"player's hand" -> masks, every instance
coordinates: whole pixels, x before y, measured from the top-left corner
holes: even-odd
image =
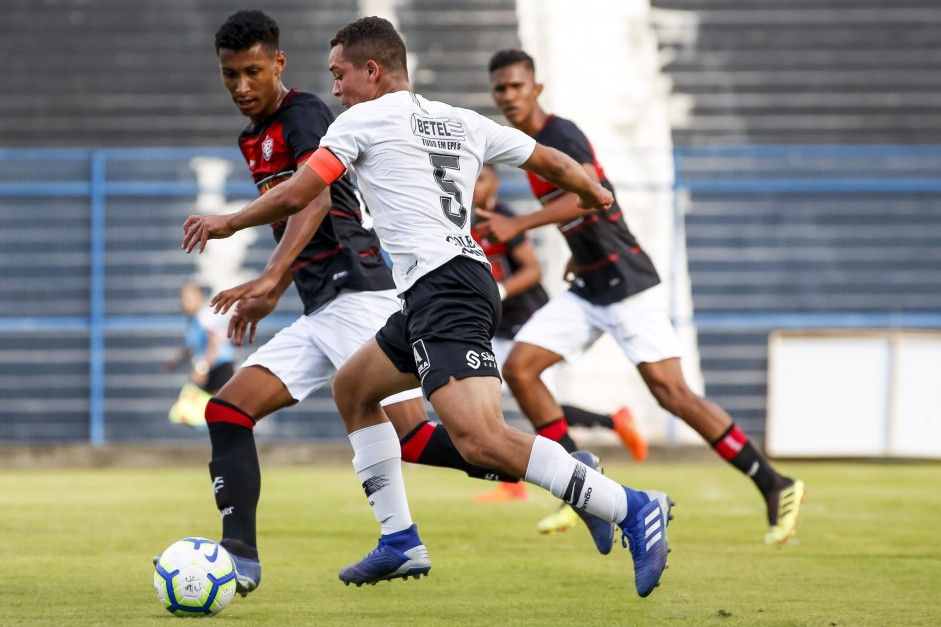
[[[241,301],[229,322],[228,335],[236,346],[242,346],[247,332],[247,343],[253,343],[257,329],[258,322],[273,311],[279,299],[266,296]]]
[[[490,241],[496,243],[502,243],[508,241],[523,231],[516,218],[508,217],[496,212],[483,209],[476,209],[476,213],[480,221],[477,227],[484,237]]]
[[[571,283],[574,281],[576,274],[576,266],[574,260],[574,258],[570,257],[567,262],[564,271],[563,276],[563,280],[567,283]]]
[[[269,277],[264,273],[257,278],[216,294],[209,303],[216,314],[226,314],[233,304],[264,296],[273,289],[277,285],[278,281]]]
[[[209,239],[223,239],[231,236],[235,231],[228,226],[228,215],[191,215],[183,224],[184,235],[182,247],[188,254],[198,245],[198,252],[202,254]]]
[[[596,182],[592,187],[590,191],[579,195],[578,206],[585,210],[606,210],[611,206],[614,200],[613,194]]]

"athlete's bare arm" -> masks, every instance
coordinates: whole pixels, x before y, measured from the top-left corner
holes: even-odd
[[[256,334],[258,322],[273,311],[283,294],[292,283],[293,279],[291,273],[285,273],[275,287],[262,296],[241,300],[230,319],[228,330],[228,335],[236,346],[242,346],[246,333],[248,342],[253,343]]]
[[[494,240],[504,242],[527,230],[544,225],[566,223],[584,215],[585,208],[598,209],[606,209],[613,201],[613,196],[600,184],[593,164],[579,164],[564,154],[554,149],[537,144],[537,148],[529,159],[522,167],[539,175],[557,186],[570,192],[562,195],[545,204],[540,210],[529,214],[512,217],[508,217],[481,210],[477,210],[481,218],[488,221],[482,225],[483,231]],[[595,188],[600,189],[609,200],[604,203],[599,203],[562,184],[564,178],[569,178],[584,184],[586,180]],[[566,165],[561,179],[554,180],[537,169],[557,157]],[[536,159],[535,167],[529,166]],[[575,172],[571,170],[575,163]],[[593,201],[598,204],[590,205]],[[555,165],[550,162],[549,167]]]
[[[257,278],[219,293],[210,302],[216,313],[226,313],[231,306],[240,301],[263,296],[270,293],[287,273],[290,282],[290,267],[314,235],[331,207],[331,199],[328,189],[320,194],[299,213],[289,217],[282,238],[272,253],[264,270]],[[282,293],[286,287],[277,294],[275,304]]]
[[[203,251],[209,239],[220,239],[229,237],[236,232],[249,227],[272,223],[300,212],[328,187],[322,178],[308,167],[302,165],[292,177],[255,200],[243,209],[233,214],[190,216],[183,225],[184,235],[182,248],[188,253],[198,246],[198,253]]]
[[[613,195],[598,183],[597,177],[591,177],[582,166],[570,157],[555,149],[537,143],[532,155],[519,167],[536,174],[563,190],[571,192],[578,196],[578,206],[584,210],[605,210],[613,203]]]
[[[536,286],[541,281],[542,269],[532,244],[529,240],[525,240],[511,250],[511,256],[518,265],[517,269],[502,283],[506,291],[506,297],[512,297]]]

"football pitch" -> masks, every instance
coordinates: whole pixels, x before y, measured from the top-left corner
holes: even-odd
[[[261,587],[245,599],[238,597],[218,616],[201,620],[234,625],[814,625],[941,625],[941,533],[941,464],[781,463],[780,470],[803,477],[809,487],[799,526],[799,543],[778,547],[764,546],[764,504],[750,481],[718,462],[608,466],[608,474],[635,487],[667,490],[677,503],[669,538],[673,551],[660,588],[645,600],[635,595],[629,553],[617,543],[609,556],[598,555],[583,525],[555,537],[536,534],[536,521],[555,506],[551,496],[531,487],[527,503],[474,504],[472,495],[492,486],[452,471],[406,466],[405,474],[413,514],[433,562],[430,577],[355,588],[342,585],[336,571],[374,548],[379,529],[350,467],[281,467],[264,470],[259,518],[259,541],[264,572]],[[220,529],[205,466],[168,469],[79,469],[0,472],[0,625],[169,625],[179,621],[159,606],[152,585],[152,555],[188,534],[217,538]]]

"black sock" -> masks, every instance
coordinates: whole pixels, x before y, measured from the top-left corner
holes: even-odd
[[[597,425],[609,429],[614,429],[614,424],[611,416],[592,412],[577,407],[566,405],[561,405],[566,422],[570,425],[590,427]]]
[[[256,512],[260,491],[260,469],[252,429],[242,425],[244,420],[252,421],[245,413],[230,404],[212,399],[207,407],[206,414],[210,439],[212,446],[212,457],[209,465],[216,505],[222,515],[222,530],[223,546],[242,557],[257,558],[256,521]],[[238,424],[231,419],[239,420]]]
[[[445,428],[441,425],[426,420],[401,439],[402,457],[404,461],[426,465],[450,468],[465,471],[470,477],[482,479],[515,483],[519,481],[518,478],[496,470],[476,466],[467,462],[456,448]]]
[[[754,446],[750,439],[733,423],[726,432],[711,444],[718,454],[736,468],[752,479],[763,495],[767,498],[778,488],[787,482],[787,478],[780,475],[774,470],[770,463]]]

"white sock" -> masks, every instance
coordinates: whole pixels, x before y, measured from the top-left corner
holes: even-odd
[[[385,535],[406,529],[412,525],[412,521],[406,495],[401,467],[401,449],[399,440],[391,423],[385,422],[350,433],[349,438],[354,451],[353,466],[361,482],[374,514],[381,525],[381,533]]]
[[[585,510],[603,519],[619,523],[627,516],[627,499],[623,486],[579,462],[574,458],[558,443],[538,435],[534,442],[525,477],[526,481],[545,488],[558,498],[562,499],[574,507]]]

